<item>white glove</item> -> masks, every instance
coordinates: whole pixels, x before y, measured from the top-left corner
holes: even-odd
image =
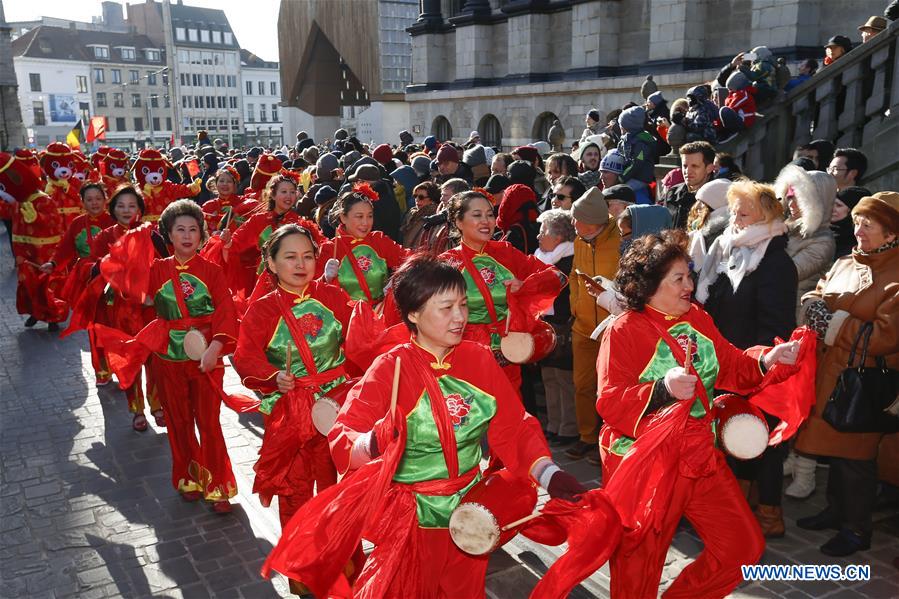
[[[338,259],[332,258],[328,259],[325,265],[324,272],[325,279],[328,283],[332,281],[338,276],[339,263]]]
[[[697,377],[688,373],[681,367],[672,367],[666,374],[664,378],[665,387],[671,396],[679,400],[685,400],[694,398],[696,394],[695,388],[698,381]]]
[[[624,311],[624,303],[617,293],[611,289],[606,289],[596,297],[596,303],[610,314],[617,315]]]

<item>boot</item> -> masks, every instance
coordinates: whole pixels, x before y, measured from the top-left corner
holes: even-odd
[[[752,482],[748,480],[742,479],[737,479],[742,495],[748,499],[751,487]]]
[[[788,457],[783,464],[783,469],[784,477],[792,477],[793,475],[795,464],[798,457],[796,453],[790,450]]]
[[[742,494],[746,499],[751,509],[755,509],[758,504],[758,489],[756,481],[752,481],[741,479],[737,479]]]
[[[785,489],[785,495],[795,499],[806,499],[815,491],[815,475],[816,461],[797,454],[793,469],[793,480],[789,486]]]
[[[780,538],[784,536],[785,532],[785,528],[781,506],[774,506],[759,504],[755,512],[755,515],[760,525],[763,534],[765,538]]]

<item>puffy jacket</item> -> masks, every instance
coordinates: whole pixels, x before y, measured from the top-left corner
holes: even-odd
[[[578,236],[574,242],[574,259],[569,281],[571,309],[575,318],[572,330],[580,335],[589,336],[600,322],[609,314],[597,305],[594,297],[587,292],[585,285],[576,274],[578,270],[590,276],[602,275],[613,280],[618,268],[620,240],[620,235],[615,219],[610,218],[604,230],[595,238],[588,242]]]

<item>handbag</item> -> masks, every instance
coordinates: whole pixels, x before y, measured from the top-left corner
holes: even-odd
[[[889,433],[899,431],[899,419],[888,409],[896,400],[899,389],[899,371],[887,368],[884,357],[876,357],[874,367],[865,366],[870,338],[873,331],[873,323],[865,323],[859,331],[849,356],[847,367],[840,375],[821,417],[837,431],[855,433]],[[862,344],[861,359],[857,366],[853,366],[860,342]]]

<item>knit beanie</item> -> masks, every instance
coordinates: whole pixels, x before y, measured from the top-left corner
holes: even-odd
[[[704,203],[713,211],[723,207],[727,205],[727,191],[732,183],[729,179],[715,179],[702,185],[696,193],[696,199]]]

